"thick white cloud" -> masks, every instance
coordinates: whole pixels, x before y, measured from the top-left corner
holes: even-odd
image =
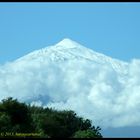
[[[106,64],[100,64],[82,59],[76,59],[61,61],[42,61],[40,62],[36,59],[31,61],[27,61],[26,59],[24,60],[6,64],[0,67],[0,99],[2,99],[11,96],[18,99],[22,101],[30,102],[33,104],[46,106],[53,107],[59,109],[71,109],[77,112],[78,114],[90,119],[93,120],[93,123],[102,127],[112,127],[131,126],[135,126],[140,125],[140,110],[139,112],[140,104],[140,60],[132,60],[125,69],[121,69],[123,71],[127,69],[127,73],[124,75],[115,71],[110,65]]]

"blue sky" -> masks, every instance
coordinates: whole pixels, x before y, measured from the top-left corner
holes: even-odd
[[[129,61],[133,58],[140,58],[140,3],[94,3],[61,3],[51,3],[45,2],[47,3],[0,3],[0,63],[5,63],[5,62],[14,60],[34,50],[42,48],[47,46],[52,45],[60,41],[64,38],[69,38],[78,42],[87,47],[91,48],[96,51],[122,60]]]

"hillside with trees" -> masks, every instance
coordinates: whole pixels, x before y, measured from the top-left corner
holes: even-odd
[[[5,99],[0,102],[0,137],[25,137],[54,138],[102,138],[102,136],[100,132],[101,129],[98,125],[97,127],[93,126],[91,120],[82,118],[82,117],[77,116],[77,115],[74,111],[70,110],[66,110],[60,111],[50,108],[46,108],[35,106],[27,105],[26,103],[22,103],[17,100],[10,97],[6,99]]]

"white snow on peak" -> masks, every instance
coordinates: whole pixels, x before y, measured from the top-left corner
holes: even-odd
[[[65,38],[54,46],[57,48],[66,49],[71,48],[75,48],[80,47],[82,46],[78,43],[68,38]]]
[[[81,45],[78,43],[68,38],[66,38],[64,39],[58,43],[52,46],[50,46],[37,50],[34,51],[16,60],[16,62],[25,61],[31,62],[32,61],[37,61],[37,63],[43,62],[44,63],[48,61],[55,62],[55,63],[59,62],[63,62],[62,63],[67,60],[69,61],[73,60],[77,61],[82,60],[86,60],[87,62],[91,62],[103,65],[111,65],[115,71],[122,72],[122,68],[124,72],[126,68],[125,68],[128,64],[125,62],[112,58],[100,53],[94,51]],[[126,73],[125,71],[124,73]]]

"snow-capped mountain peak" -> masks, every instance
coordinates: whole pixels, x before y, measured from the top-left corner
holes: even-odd
[[[75,48],[81,46],[81,45],[74,41],[68,38],[65,38],[54,46],[58,47],[56,48],[61,48],[62,46],[62,49],[73,48]]]
[[[78,43],[68,38],[66,38],[57,43],[52,46],[50,46],[37,50],[34,51],[16,60],[16,62],[24,61],[28,61],[29,62],[34,61],[46,63],[46,62],[50,61],[55,63],[60,62],[75,60],[76,61],[81,61],[83,60],[88,62],[95,63],[103,65],[111,65],[111,66],[115,71],[120,72],[122,73],[122,69],[124,69],[123,72],[124,73],[128,72],[125,69],[126,65],[127,67],[127,62],[124,62],[110,57],[100,53],[94,51],[90,49],[85,47]]]

